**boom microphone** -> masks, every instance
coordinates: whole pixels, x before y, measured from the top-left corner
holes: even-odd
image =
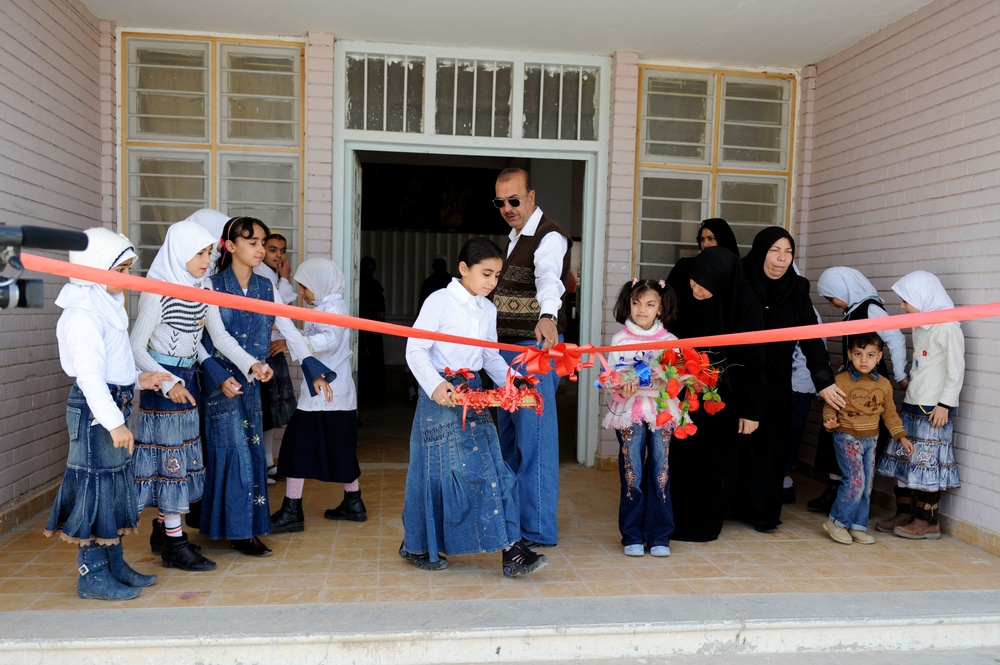
[[[25,248],[33,248],[47,250],[60,250],[81,251],[86,249],[88,245],[88,237],[83,232],[55,229],[47,227],[29,226],[22,226],[19,233],[20,237],[19,242],[4,242],[8,235],[18,235],[18,228],[0,227],[0,246],[13,245],[19,245]]]

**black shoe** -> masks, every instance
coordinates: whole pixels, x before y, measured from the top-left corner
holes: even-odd
[[[153,554],[162,554],[164,543],[167,537],[165,531],[165,525],[158,519],[154,519],[152,525],[152,529],[150,537],[150,546]],[[202,548],[199,544],[189,543],[189,547],[195,552],[200,552]]]
[[[820,496],[807,502],[806,508],[811,511],[828,515],[836,499],[838,490],[840,485],[840,481],[832,481]]]
[[[432,571],[442,570],[448,567],[447,559],[440,555],[438,560],[433,562],[429,560],[429,554],[414,554],[406,551],[403,543],[400,544],[399,555],[406,561],[412,564],[419,569],[423,570]]]
[[[767,519],[763,519],[754,523],[754,527],[756,531],[767,534],[778,532],[778,528],[774,521]]]
[[[324,518],[332,520],[345,520],[359,522],[363,522],[367,520],[367,515],[366,508],[361,498],[360,490],[352,492],[345,491],[343,501],[338,507],[324,511]]]
[[[164,523],[157,519],[152,519],[152,526],[149,541],[150,547],[153,554],[161,554],[166,537]]]
[[[301,499],[292,499],[286,496],[279,511],[270,516],[272,533],[299,532],[304,531],[304,516]]]
[[[537,554],[524,545],[522,541],[518,541],[508,549],[502,552],[502,569],[505,577],[514,577],[529,574],[545,566],[547,562],[545,555]]]
[[[197,572],[213,570],[217,567],[216,563],[199,554],[194,545],[188,542],[187,534],[182,534],[179,538],[166,537],[161,555],[162,563],[165,568],[176,568],[187,571]]]
[[[782,488],[782,504],[794,504],[796,500],[796,494],[794,486],[789,487]]]
[[[525,547],[530,549],[541,548],[548,548],[555,547],[558,545],[555,543],[549,544],[541,543],[531,540],[525,538],[521,538],[519,542]]]
[[[249,556],[261,558],[272,556],[272,550],[267,547],[256,535],[250,539],[235,540],[231,540],[231,548],[243,554]]]

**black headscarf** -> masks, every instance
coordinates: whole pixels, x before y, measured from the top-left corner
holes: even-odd
[[[795,246],[794,239],[784,228],[776,226],[770,226],[760,231],[755,237],[751,249],[743,259],[743,264],[746,277],[756,295],[765,309],[779,304],[785,300],[793,293],[796,283],[800,279],[791,265],[779,279],[773,279],[764,274],[764,263],[768,252],[772,246],[782,238],[787,239],[790,243],[794,258]]]
[[[685,289],[686,293],[681,307],[687,310],[684,314],[684,336],[697,336],[723,334],[735,332],[734,325],[739,299],[747,297],[745,281],[742,277],[739,256],[719,246],[707,248],[694,258],[689,278],[713,294],[711,298],[704,300],[695,299],[688,284]]]
[[[696,240],[700,247],[699,240],[703,229],[707,228],[712,231],[718,245],[725,248],[739,256],[740,252],[734,233],[727,222],[721,218],[710,218],[702,221],[698,229]]]

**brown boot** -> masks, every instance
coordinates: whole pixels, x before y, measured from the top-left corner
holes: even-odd
[[[876,524],[876,530],[880,532],[892,533],[896,527],[906,526],[913,521],[913,504],[914,502],[912,492],[908,487],[894,487],[894,492],[896,499],[896,514],[892,517],[886,520],[881,521]]]
[[[935,540],[941,538],[941,533],[937,518],[937,513],[939,506],[939,492],[914,491],[915,518],[910,524],[894,528],[893,533],[898,536],[909,539],[928,539]]]

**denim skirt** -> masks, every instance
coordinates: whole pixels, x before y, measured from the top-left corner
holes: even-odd
[[[241,382],[241,394],[229,399],[219,391],[203,399],[205,465],[206,469],[200,526],[201,533],[213,539],[247,539],[268,534],[271,528],[266,475],[266,461],[262,439],[262,418],[259,381]]]
[[[454,555],[501,551],[520,538],[519,515],[515,491],[516,477],[501,456],[497,431],[488,410],[478,414],[470,410],[467,415],[466,428],[462,430],[462,408],[441,407],[420,390],[410,438],[410,456],[403,509],[404,545],[407,552],[418,554],[428,553],[431,561],[437,561],[439,553]],[[469,381],[470,387],[478,388],[482,385],[477,378]]]
[[[82,391],[74,382],[69,394],[66,415],[69,438],[69,451],[65,473],[45,528],[47,537],[58,531],[62,540],[81,545],[113,545],[118,543],[121,535],[136,532],[139,516],[135,494],[131,456],[126,448],[114,448],[109,431],[96,422]],[[120,386],[108,384],[108,388],[114,400],[122,411],[127,425],[130,417],[133,386]]]
[[[189,512],[189,503],[202,499],[205,470],[201,438],[198,407],[186,402],[176,404],[159,391],[142,390],[140,394],[139,412],[136,427],[136,442],[133,460],[138,507],[140,511],[149,506],[157,506],[163,514],[184,514]],[[188,368],[171,366],[169,371],[182,380],[197,404],[200,397],[200,384],[197,367]]]
[[[904,403],[899,411],[905,431],[914,447],[913,455],[908,455],[902,445],[891,441],[878,464],[877,474],[892,477],[906,484],[908,488],[930,492],[934,492],[960,487],[960,480],[954,456],[953,437],[953,420],[955,409],[950,410],[948,424],[939,428],[933,427],[928,417],[933,407],[923,407]]]
[[[264,431],[286,426],[289,422],[297,407],[297,402],[285,353],[277,353],[266,360],[273,372],[273,378],[262,386],[261,391],[263,426]]]

